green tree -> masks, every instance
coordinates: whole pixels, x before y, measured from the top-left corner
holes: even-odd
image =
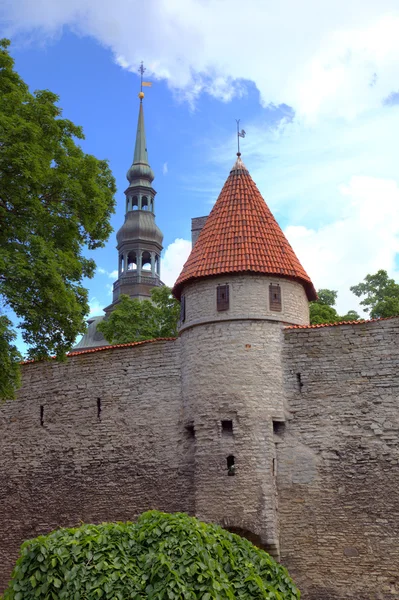
[[[165,337],[176,337],[180,306],[179,302],[173,298],[170,287],[164,286],[151,289],[151,300],[144,300],[132,299],[125,295],[120,295],[120,302],[107,319],[98,324],[97,329],[101,331],[108,342],[113,343],[125,343]]]
[[[318,300],[310,303],[309,307],[310,309],[310,324],[326,324],[347,321],[352,321],[357,320],[360,318],[357,312],[353,310],[349,311],[346,315],[340,316],[334,307],[337,299],[337,291],[326,289],[321,289],[317,291],[318,296]]]
[[[388,277],[388,272],[384,270],[380,270],[373,275],[369,274],[365,277],[364,281],[350,288],[351,291],[358,297],[364,297],[360,303],[364,308],[365,312],[368,312],[371,318],[378,318],[395,316],[399,316],[399,284],[395,280]]]
[[[111,231],[110,217],[114,210],[115,182],[107,163],[83,152],[75,140],[84,139],[82,129],[62,117],[62,111],[57,104],[59,97],[47,90],[31,92],[14,69],[14,62],[8,51],[9,41],[0,40],[0,304],[17,315],[24,340],[30,347],[29,358],[44,358],[53,353],[62,358],[71,347],[77,335],[85,331],[85,317],[88,312],[87,290],[83,286],[83,278],[94,276],[95,262],[82,256],[84,247],[94,249],[104,245]],[[11,345],[12,333],[4,320],[1,334],[4,360],[0,370],[0,391],[10,396],[18,380],[15,375],[15,361],[19,358]]]
[[[168,514],[152,511],[140,515],[136,524],[128,523],[85,525],[75,529],[61,529],[24,543],[3,600],[23,600],[33,598],[40,600],[84,598],[88,600],[122,600],[130,598],[151,598],[155,600],[182,599],[192,600],[270,598],[285,600],[299,600],[300,594],[285,568],[278,564],[269,555],[246,540],[215,525],[203,523],[185,514]]]
[[[19,362],[21,361],[22,357],[15,345],[13,343],[16,336],[14,331],[12,329],[12,322],[5,316],[0,314],[0,360],[1,370],[5,372],[6,376],[0,376],[0,398],[8,398],[13,397],[15,389],[20,385],[20,373]]]

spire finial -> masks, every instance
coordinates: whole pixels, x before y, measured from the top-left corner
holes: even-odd
[[[246,134],[245,130],[241,129],[243,130],[239,131],[239,127],[240,119],[236,119],[237,127],[237,139],[238,149],[237,156],[239,157],[241,156],[240,147],[240,137],[244,138]]]
[[[144,64],[142,60],[140,66],[138,70],[140,74],[140,91],[138,95],[139,99],[140,97],[140,103],[144,97],[143,87],[151,87],[152,83],[147,81],[143,81],[143,76],[146,69],[144,66]]]
[[[144,99],[143,84],[143,75],[146,70],[146,69],[144,66],[143,62],[142,60],[140,66],[138,70],[140,73],[140,90],[139,94],[140,102],[142,102],[143,97]]]

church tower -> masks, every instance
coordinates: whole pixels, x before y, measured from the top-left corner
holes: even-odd
[[[279,554],[279,527],[276,484],[276,436],[289,416],[284,405],[283,365],[282,358],[284,324],[309,324],[308,300],[316,300],[315,289],[260,193],[239,155],[174,287],[173,294],[181,301],[181,319],[180,328],[183,411],[184,425],[192,438],[194,457],[195,515],[201,519],[219,524],[250,539],[278,558]]]
[[[113,310],[121,294],[126,294],[132,298],[145,299],[150,297],[151,288],[162,285],[160,278],[160,258],[162,249],[163,236],[155,221],[155,197],[156,193],[152,185],[154,178],[154,173],[149,164],[145,133],[143,103],[144,94],[141,90],[139,94],[140,101],[138,122],[133,162],[127,173],[127,177],[129,184],[125,192],[126,200],[125,220],[117,235],[118,265],[118,278],[113,287],[113,303],[104,310],[108,314]]]

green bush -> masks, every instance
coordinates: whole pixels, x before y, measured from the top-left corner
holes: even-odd
[[[215,525],[206,524],[184,514],[168,514],[151,511],[141,515],[136,523],[123,523],[82,526],[74,529],[59,529],[46,536],[40,536],[23,544],[4,600],[101,600],[125,600],[146,598],[161,599],[191,599],[260,598],[280,600],[300,599],[300,594],[290,578],[286,569],[277,563],[265,552],[253,546],[250,542]]]

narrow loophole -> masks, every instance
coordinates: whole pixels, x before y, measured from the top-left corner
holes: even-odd
[[[100,422],[101,420],[101,410],[102,412],[101,399],[99,398],[97,398],[97,418]]]
[[[301,379],[301,373],[297,373],[296,376],[298,387],[299,391],[302,391],[303,383]]]
[[[235,474],[235,459],[233,455],[229,455],[227,458],[227,467],[228,475],[230,476],[234,476]]]
[[[40,405],[40,425],[43,426],[44,426],[44,406],[42,405]]]
[[[186,435],[188,439],[194,439],[195,437],[195,428],[193,423],[190,423],[186,425],[185,428]]]

